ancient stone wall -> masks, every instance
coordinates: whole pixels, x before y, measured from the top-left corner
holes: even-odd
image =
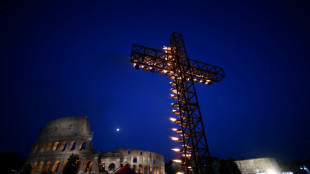
[[[94,152],[92,149],[92,138],[93,134],[90,130],[89,122],[86,116],[76,116],[74,117],[68,117],[55,120],[47,123],[44,128],[41,129],[39,136],[36,142],[34,143],[32,151],[26,161],[26,164],[31,164],[32,168],[32,173],[53,173],[58,174],[62,173],[67,161],[71,154],[78,154],[81,164],[79,169],[79,173],[111,173],[120,168],[123,164],[128,163],[137,173],[144,174],[164,174],[165,167],[164,158],[162,155],[147,151],[131,149],[118,148],[114,153],[110,152],[106,153]]]
[[[143,174],[164,174],[165,172],[165,165],[164,158],[162,155],[148,151],[131,149],[121,148],[117,148],[115,152],[115,153],[108,152],[101,155],[100,166],[99,165],[100,170],[104,165],[106,171],[107,169],[110,173],[118,168],[122,167],[123,164],[127,163],[131,166],[130,167],[134,169],[136,173]]]
[[[34,143],[32,151],[27,159],[27,163],[30,163],[32,167],[32,173],[46,173],[50,172],[55,173],[61,173],[68,159],[71,154],[78,154],[80,158],[81,164],[80,171],[84,172],[86,164],[90,161],[98,167],[98,154],[92,153],[92,146],[91,142],[93,133],[90,130],[89,123],[86,116],[79,116],[77,117],[68,117],[55,120],[47,123],[45,127],[41,129],[40,134],[36,142]]]
[[[242,174],[250,174],[269,173],[276,173],[280,172],[280,168],[274,158],[259,158],[255,159],[251,159],[236,161],[235,162],[240,170]]]

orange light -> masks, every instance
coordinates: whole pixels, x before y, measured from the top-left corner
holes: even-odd
[[[170,136],[171,140],[178,142],[181,142],[182,140],[176,137],[171,137]]]
[[[178,115],[180,114],[180,111],[176,110],[172,110],[173,114]]]

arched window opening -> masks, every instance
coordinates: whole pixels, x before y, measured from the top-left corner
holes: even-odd
[[[44,151],[46,144],[43,144],[41,147],[40,152],[42,153]]]
[[[60,161],[55,161],[54,165],[53,166],[51,171],[52,173],[57,172],[59,167]]]
[[[110,163],[108,167],[109,172],[110,171],[114,171],[116,166],[115,163]]]
[[[135,156],[133,159],[133,163],[137,163],[137,158]]]
[[[67,160],[63,163],[63,168],[62,170],[63,172],[68,162],[68,160]]]
[[[140,155],[143,155],[143,152],[140,152]]]
[[[70,149],[71,151],[75,150],[76,145],[76,141],[72,141],[71,144],[70,148],[71,147]]]
[[[85,169],[84,167],[84,172],[90,173],[92,168],[92,161],[88,161],[86,164]]]
[[[63,142],[62,143],[60,149],[63,151],[65,151],[67,144],[67,142],[65,141]]]
[[[59,142],[55,142],[52,149],[54,150],[52,151],[56,151],[57,150],[59,146]]]
[[[40,173],[44,164],[44,161],[41,161],[38,166],[36,172],[39,173]]]
[[[149,173],[152,173],[152,165],[150,165],[149,168]]]
[[[39,146],[35,146],[32,153],[33,154],[37,151],[38,147]]]
[[[84,141],[80,146],[80,151],[84,151],[86,148],[86,141]]]
[[[164,173],[165,171],[163,165],[161,168],[161,173]]]
[[[44,174],[48,173],[49,169],[51,165],[51,161],[47,161],[47,163],[46,163],[44,168],[43,173],[46,173]]]
[[[141,163],[139,166],[139,171],[138,172],[139,174],[143,174],[143,167]]]
[[[34,162],[34,163],[31,173],[34,173],[37,166],[37,162]]]
[[[148,170],[148,168],[146,164],[144,167],[144,173],[146,174]]]
[[[48,143],[47,148],[46,146],[45,152],[48,152],[50,149],[52,144],[50,143]]]
[[[129,152],[128,150],[128,154],[131,154],[130,150]]]
[[[99,172],[105,172],[105,163],[103,162],[102,161],[99,165]]]

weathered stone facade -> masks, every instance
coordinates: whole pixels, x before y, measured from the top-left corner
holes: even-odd
[[[30,164],[32,167],[32,173],[62,173],[64,167],[68,159],[71,154],[79,154],[81,164],[80,166],[79,173],[111,173],[120,167],[125,163],[128,163],[137,173],[150,174],[163,174],[165,165],[163,156],[159,154],[147,151],[121,148],[116,149],[115,153],[109,152],[106,153],[96,152],[92,150],[92,138],[93,134],[90,130],[89,122],[86,116],[79,116],[75,117],[68,117],[55,120],[47,123],[45,127],[41,131],[37,141],[34,143],[32,151],[26,161],[26,164]]]
[[[276,173],[280,172],[280,168],[274,158],[259,158],[255,159],[251,159],[235,161],[242,174],[248,174],[271,173]]]

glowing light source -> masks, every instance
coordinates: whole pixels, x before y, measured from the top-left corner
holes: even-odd
[[[180,114],[180,111],[176,110],[172,110],[173,114],[178,115]]]
[[[172,103],[170,104],[174,107],[179,107],[179,104],[177,103]]]
[[[169,71],[165,73],[166,76],[170,76],[171,75],[170,71]]]
[[[171,88],[171,90],[173,93],[177,93],[177,89],[175,88]]]
[[[173,123],[174,122],[178,119],[171,117],[170,117],[170,119]]]
[[[171,94],[171,98],[174,99],[178,99],[178,96],[173,94]]]
[[[173,128],[171,129],[177,133],[182,133],[182,130],[181,129]]]
[[[209,85],[211,85],[213,82],[212,81],[208,79],[207,81],[206,79],[206,84]]]
[[[140,68],[138,64],[134,63],[133,65],[135,69],[139,69]]]
[[[268,171],[267,169],[267,174],[277,174],[278,172],[273,169],[269,169]]]
[[[115,130],[118,132],[121,130],[118,128]]]
[[[172,86],[176,86],[176,83],[174,82],[170,82],[171,87]]]
[[[186,154],[186,157],[191,157],[191,154]],[[185,154],[183,154],[181,155],[185,157]]]
[[[175,118],[171,117],[169,118],[172,122],[177,123],[181,123],[181,121]]]
[[[171,150],[175,151],[176,152],[181,152],[181,149],[177,148],[172,148]]]
[[[178,163],[182,163],[182,160],[180,159],[175,159],[171,161],[174,161],[172,162]]]
[[[178,142],[181,142],[182,140],[176,137],[171,137],[170,136],[171,140]]]

